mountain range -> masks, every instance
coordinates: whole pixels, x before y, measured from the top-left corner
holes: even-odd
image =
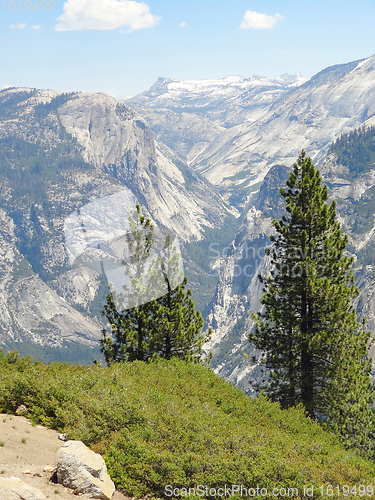
[[[362,292],[358,304],[358,313],[367,317],[370,328],[375,335],[375,298],[371,255],[374,239],[373,210],[375,175],[372,165],[354,175],[341,146],[332,147],[336,140],[362,126],[370,127],[375,119],[375,56],[363,60],[327,68],[308,80],[298,75],[273,79],[262,77],[228,77],[221,80],[183,81],[161,78],[147,91],[125,102],[102,94],[66,93],[32,89],[6,89],[0,92],[0,240],[0,343],[10,346],[16,341],[47,347],[95,346],[103,325],[100,313],[109,282],[100,263],[107,258],[119,258],[118,233],[108,230],[108,247],[92,247],[72,263],[64,229],[67,220],[102,199],[124,192],[139,200],[146,215],[151,217],[161,233],[172,232],[180,241],[187,275],[197,303],[214,332],[211,343],[206,348],[213,351],[213,366],[216,373],[249,390],[249,378],[257,378],[258,364],[249,361],[253,351],[245,334],[252,327],[250,311],[258,310],[262,290],[256,275],[268,269],[263,250],[272,231],[271,220],[283,212],[279,191],[302,147],[320,169],[334,199],[338,202],[339,217],[350,237],[349,251],[355,255],[357,282]],[[126,216],[113,203],[106,211],[106,223]]]

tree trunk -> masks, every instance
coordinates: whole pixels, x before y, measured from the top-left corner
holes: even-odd
[[[139,316],[138,325],[138,359],[142,361],[144,361],[143,341],[144,334],[143,329],[143,319],[140,312],[138,312]]]
[[[308,337],[309,333],[308,302],[306,295],[306,290],[303,290],[301,298],[301,333],[302,337],[301,348],[301,401],[304,406],[306,411],[310,417],[315,418],[314,403],[314,393],[313,358]]]

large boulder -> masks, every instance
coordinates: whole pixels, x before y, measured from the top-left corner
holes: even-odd
[[[45,495],[38,489],[31,486],[26,483],[22,482],[19,478],[12,477],[10,478],[0,478],[0,496],[1,500],[46,500]]]
[[[58,482],[66,487],[87,495],[91,498],[106,500],[110,500],[114,493],[115,487],[107,472],[106,464],[101,456],[95,453],[88,448],[80,441],[69,440],[57,451],[57,467],[56,469]]]

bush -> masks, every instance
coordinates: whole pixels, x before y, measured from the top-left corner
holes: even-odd
[[[210,369],[176,360],[153,362],[119,363],[105,369],[101,365],[83,366],[62,363],[53,363],[47,366],[28,358],[20,359],[14,353],[0,354],[0,411],[14,413],[19,404],[25,404],[28,409],[28,417],[35,421],[67,433],[71,438],[80,440],[105,457],[109,472],[117,487],[128,495],[139,497],[148,494],[165,498],[164,488],[168,484],[178,488],[195,487],[200,484],[215,488],[236,484],[246,487],[287,488],[297,487],[302,494],[303,486],[371,484],[375,469],[372,463],[344,450],[335,438],[305,416],[301,407],[284,411],[262,396],[254,400],[215,375]]]

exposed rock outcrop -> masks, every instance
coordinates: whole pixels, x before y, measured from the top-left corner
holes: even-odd
[[[246,334],[253,328],[252,312],[257,312],[261,309],[260,299],[263,293],[263,288],[258,278],[258,274],[265,276],[270,270],[270,264],[264,256],[264,247],[270,244],[269,236],[275,232],[270,219],[280,219],[285,209],[285,203],[279,192],[279,188],[284,186],[290,168],[274,165],[267,174],[258,193],[252,200],[253,206],[248,212],[225,260],[221,265],[218,285],[214,297],[206,311],[206,324],[214,329],[211,342],[204,347],[214,352],[213,365],[216,373],[245,389],[252,391],[248,381],[257,379],[258,361],[252,362],[255,351],[250,345]],[[351,175],[348,168],[338,163],[336,155],[330,153],[320,167],[324,182],[329,186],[330,201],[336,200],[337,206],[338,218],[349,238],[348,251],[355,259],[353,270],[361,293],[354,303],[359,319],[366,317],[367,327],[375,338],[375,313],[374,268],[375,228],[374,224],[373,203],[375,180],[374,170],[359,173],[354,179]],[[370,348],[370,354],[375,361],[375,343]]]
[[[115,487],[108,474],[104,460],[100,455],[95,453],[88,448],[80,441],[75,441],[69,440],[57,451],[57,470],[56,468],[58,482],[62,484],[66,487],[85,494],[91,498],[106,500],[110,500],[115,492]]]

